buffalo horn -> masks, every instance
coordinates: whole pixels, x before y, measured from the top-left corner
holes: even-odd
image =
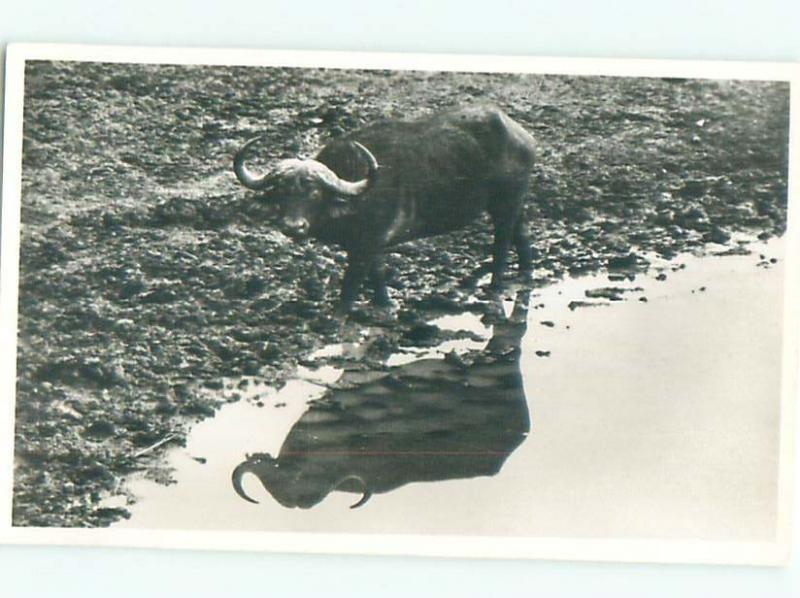
[[[372,497],[372,492],[363,478],[356,475],[350,475],[338,481],[337,488],[341,487],[345,483],[352,480],[358,482],[361,487],[362,497],[349,508],[354,509],[362,506]]]
[[[242,486],[242,478],[245,474],[250,472],[249,464],[246,461],[235,468],[232,474],[232,482],[234,489],[239,496],[249,502],[257,504],[259,502],[247,496]]]
[[[340,178],[334,174],[330,177],[324,177],[320,179],[321,183],[327,188],[334,193],[341,196],[357,196],[368,190],[373,183],[377,174],[379,166],[377,161],[373,154],[364,146],[360,142],[353,141],[352,144],[367,163],[368,171],[366,178],[359,181],[353,182],[347,181]]]
[[[269,180],[269,174],[257,175],[251,172],[244,163],[246,153],[256,142],[262,139],[262,137],[256,137],[248,141],[239,149],[234,158],[233,168],[237,178],[244,187],[253,190],[261,190],[266,186]]]

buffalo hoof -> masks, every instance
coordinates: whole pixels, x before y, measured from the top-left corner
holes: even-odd
[[[391,324],[397,322],[400,305],[398,301],[391,300],[378,304],[376,303],[371,305],[370,312],[371,319],[377,323],[384,324],[382,323]]]
[[[479,288],[476,295],[479,299],[488,301],[492,301],[496,300],[501,297],[503,290],[502,285],[497,286],[493,284]]]
[[[337,303],[333,310],[331,317],[336,320],[341,321],[345,321],[350,315],[353,309],[353,303],[343,303],[339,302],[341,303]]]

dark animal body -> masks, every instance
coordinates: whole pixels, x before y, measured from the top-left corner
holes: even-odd
[[[266,454],[252,455],[232,472],[233,489],[243,498],[254,503],[245,493],[241,482],[246,473],[255,474],[274,499],[287,508],[310,508],[322,501],[333,489],[364,494],[354,506],[360,506],[374,494],[385,493],[410,483],[472,478],[497,474],[510,454],[525,440],[531,425],[520,369],[520,344],[525,331],[529,293],[519,292],[512,317],[495,325],[492,338],[483,353],[470,365],[453,359],[424,359],[384,371],[346,371],[337,389],[330,390],[310,408],[291,429],[276,458]]]
[[[388,304],[382,256],[387,249],[404,242],[461,229],[487,211],[494,225],[492,287],[500,287],[510,245],[515,245],[521,272],[530,271],[531,251],[521,214],[534,157],[534,141],[531,135],[502,111],[493,107],[474,107],[409,121],[380,122],[329,142],[313,160],[283,160],[263,176],[252,175],[244,165],[245,156],[256,140],[251,140],[237,153],[233,167],[242,184],[281,204],[282,230],[292,237],[311,236],[323,243],[340,245],[349,255],[338,310],[349,311],[366,277],[371,279],[376,304]]]

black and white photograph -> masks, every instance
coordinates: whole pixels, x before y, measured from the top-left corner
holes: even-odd
[[[3,357],[10,398],[1,433],[9,437],[6,539],[62,543],[262,548],[315,551],[722,562],[779,563],[788,553],[796,352],[796,196],[790,200],[790,94],[797,94],[797,71],[779,66],[604,61],[548,61],[255,52],[229,62],[205,60],[209,53],[158,54],[20,46],[8,68],[3,213],[3,324],[12,334]]]

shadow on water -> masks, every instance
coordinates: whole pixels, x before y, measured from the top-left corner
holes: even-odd
[[[519,290],[516,295],[513,310],[494,324],[492,337],[485,349],[468,361],[451,355],[444,359],[426,358],[379,372],[345,371],[337,386],[314,403],[289,432],[276,458],[264,453],[250,456],[232,471],[233,488],[244,499],[256,503],[243,491],[242,480],[247,473],[254,474],[277,502],[286,507],[312,508],[334,490],[363,494],[353,507],[361,506],[374,494],[388,492],[410,483],[497,475],[509,455],[522,443],[531,427],[520,367],[520,343],[526,331],[530,290]]]

